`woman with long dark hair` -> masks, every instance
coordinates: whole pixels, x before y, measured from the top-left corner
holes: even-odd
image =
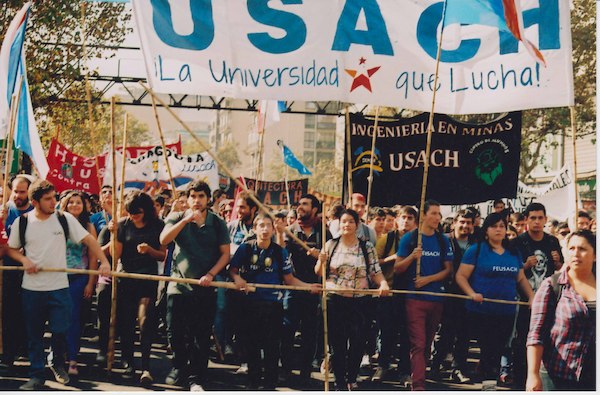
[[[159,219],[152,198],[147,194],[139,191],[135,191],[128,194],[125,199],[125,208],[129,216],[118,222],[115,259],[121,259],[119,270],[129,273],[148,274],[154,275],[158,274],[158,261],[164,260],[166,247],[160,245],[159,237],[164,225],[163,221]],[[140,326],[141,360],[142,374],[139,381],[143,385],[149,385],[153,381],[149,365],[151,344],[156,332],[156,322],[154,314],[154,308],[157,295],[157,282],[122,278],[118,282],[118,319],[121,332],[121,342],[122,360],[125,371],[125,376],[133,376],[134,370],[133,360],[136,317]]]
[[[389,292],[389,287],[382,274],[374,246],[370,243],[358,239],[356,232],[360,222],[357,211],[348,209],[342,212],[340,219],[340,237],[327,242],[324,249],[319,256],[319,260],[315,266],[315,273],[321,275],[322,265],[326,265],[326,280],[328,289],[351,289],[356,290],[369,289],[372,282],[380,289],[380,295],[387,296]],[[329,294],[328,301],[330,346],[332,350],[332,365],[335,378],[335,385],[338,390],[358,390],[357,380],[362,356],[365,348],[367,331],[367,321],[370,295],[340,291],[334,294]]]
[[[68,276],[72,305],[71,323],[67,335],[67,359],[69,362],[68,375],[78,375],[78,367],[77,358],[80,347],[81,328],[82,330],[81,316],[82,306],[84,299],[90,300],[94,293],[94,289],[97,281],[97,276],[84,274],[69,274]],[[80,223],[92,236],[96,237],[95,229],[90,220],[90,214],[88,210],[87,199],[84,193],[77,191],[71,191],[61,200],[60,207],[62,211],[67,212],[74,216]],[[96,257],[87,248],[85,244],[81,243],[75,243],[68,239],[66,255],[67,261],[67,268],[74,269],[83,269],[98,270],[98,263]]]
[[[527,347],[528,374],[526,387],[528,391],[550,390],[542,387],[540,371],[542,361],[550,379],[556,390],[579,390],[596,391],[596,279],[595,274],[596,252],[596,235],[589,230],[578,230],[570,235],[567,240],[568,253],[566,269],[559,272],[544,280],[533,300]]]
[[[484,240],[472,246],[465,252],[456,276],[456,282],[471,300],[466,302],[465,306],[474,336],[478,341],[480,348],[480,369],[483,381],[483,390],[490,390],[495,388],[499,372],[502,351],[511,334],[516,312],[516,305],[483,302],[483,298],[510,300],[517,300],[517,286],[528,296],[529,301],[533,298],[533,292],[530,285],[525,276],[522,261],[519,253],[508,248],[506,217],[499,213],[492,213],[486,217],[482,227],[482,232]]]

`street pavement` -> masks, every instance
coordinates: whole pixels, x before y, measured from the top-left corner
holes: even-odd
[[[136,351],[136,374],[134,378],[124,378],[118,361],[119,353],[117,344],[117,360],[112,372],[108,373],[105,366],[98,366],[95,361],[97,353],[97,337],[82,337],[82,344],[79,371],[79,376],[71,378],[69,385],[61,385],[55,381],[50,370],[46,368],[46,377],[45,390],[54,391],[113,391],[117,392],[132,391],[187,391],[188,388],[167,385],[163,383],[171,367],[170,356],[166,343],[164,332],[160,332],[158,341],[152,346],[151,371],[154,378],[153,384],[146,388],[140,386],[139,377],[142,372],[139,370],[140,354]],[[209,365],[209,379],[204,388],[210,391],[236,391],[245,389],[246,375],[235,375],[239,365],[232,361],[220,362],[213,351]],[[358,390],[375,391],[408,391],[398,380],[398,375],[393,371],[381,381],[374,383],[369,380],[377,366],[362,368]],[[25,358],[19,358],[12,369],[0,371],[0,390],[13,391],[28,380],[27,371],[29,364]],[[299,371],[295,370],[291,377],[281,380],[277,391],[297,391],[301,390],[322,391],[324,387],[324,376],[315,369],[309,383],[299,381]],[[481,384],[458,384],[451,381],[448,372],[442,371],[440,377],[435,380],[427,379],[427,389],[438,391],[475,391],[481,389]],[[473,367],[477,361],[477,349],[472,348],[469,363]],[[95,334],[87,328],[91,336]],[[333,381],[329,389],[333,389]]]

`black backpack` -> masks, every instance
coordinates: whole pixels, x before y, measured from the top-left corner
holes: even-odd
[[[394,230],[387,233],[387,235],[386,244],[384,249],[383,258],[387,257],[392,250],[393,246],[396,245],[396,249],[398,244],[397,244],[400,238],[399,237],[399,232],[398,230]]]
[[[19,238],[22,249],[25,251],[26,240],[25,239],[25,234],[28,223],[28,214],[26,213],[19,217]],[[69,229],[67,220],[63,212],[57,209],[56,213],[60,224],[63,229],[63,231],[65,238],[65,242],[67,242],[69,238]]]

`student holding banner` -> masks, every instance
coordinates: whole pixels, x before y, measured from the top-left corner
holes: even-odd
[[[440,366],[448,353],[452,352],[453,357],[451,378],[460,383],[467,383],[470,379],[466,376],[467,370],[467,359],[469,343],[467,312],[465,308],[465,301],[461,299],[447,298],[444,304],[444,310],[438,339],[435,343],[435,352],[433,357],[431,371],[439,374]],[[476,243],[472,235],[474,215],[471,211],[462,209],[455,214],[453,222],[453,230],[449,237],[453,255],[453,278],[458,271],[464,253],[470,246]],[[461,295],[462,292],[455,279],[451,278],[448,284],[448,292]]]
[[[211,334],[216,308],[216,289],[209,287],[217,273],[224,269],[230,258],[230,239],[225,222],[207,208],[211,194],[209,185],[203,181],[196,180],[189,184],[186,191],[189,208],[185,211],[170,214],[167,218],[165,227],[160,236],[161,245],[167,245],[174,241],[173,267],[171,277],[199,279],[200,287],[170,282],[167,288],[167,313],[168,337],[173,353],[173,367],[165,380],[170,385],[187,382],[191,391],[203,391],[203,385],[207,378],[207,373]]]
[[[6,271],[1,274],[3,276],[2,297],[2,305],[3,303],[2,315],[3,355],[2,362],[8,369],[12,369],[14,361],[20,354],[26,354],[27,344],[25,327],[22,309],[21,296],[22,292],[21,285],[23,277],[23,273],[19,271]],[[29,212],[34,208],[28,197],[28,189],[31,183],[30,179],[23,175],[19,175],[12,180],[10,200],[3,211],[3,220],[7,235],[10,236],[12,225],[19,217]],[[6,256],[3,262],[4,266],[18,266],[18,263]]]
[[[152,198],[146,193],[139,191],[133,191],[126,196],[124,206],[129,216],[118,222],[117,229],[116,251],[114,259],[121,259],[120,266],[122,271],[131,273],[158,275],[158,262],[165,259],[166,246],[161,246],[159,239],[160,234],[164,227],[163,221],[158,218]],[[150,351],[152,342],[156,334],[157,323],[154,308],[157,295],[157,283],[153,281],[144,281],[132,279],[120,278],[118,285],[118,298],[117,309],[120,329],[122,361],[126,376],[133,376],[134,370],[134,342],[136,322],[136,317],[139,323],[141,350],[141,366],[142,374],[139,381],[143,385],[149,385],[154,381],[150,371]]]
[[[403,236],[400,242],[395,270],[399,274],[408,271],[408,290],[420,290],[441,293],[445,293],[444,280],[452,273],[453,252],[447,237],[437,231],[441,218],[439,202],[431,200],[426,200],[423,209],[424,213],[422,231],[423,236],[422,247],[417,246],[417,232],[413,231]],[[443,298],[438,296],[408,294],[406,298],[406,310],[411,348],[410,355],[413,390],[425,390],[425,372],[432,342],[442,317],[443,305]],[[421,272],[417,274],[416,267],[417,259],[421,259]]]
[[[320,296],[298,291],[286,291],[284,299],[283,332],[281,349],[282,365],[285,376],[290,376],[292,368],[292,361],[294,354],[299,355],[300,363],[300,380],[305,383],[310,379],[311,367],[317,346],[317,337],[320,311],[319,306]],[[311,248],[309,253],[286,234],[285,239],[285,245],[293,265],[295,277],[309,284],[319,283],[319,277],[314,271],[318,256],[318,251],[322,249],[322,229],[318,214],[321,210],[321,203],[312,193],[301,196],[297,210],[298,220],[289,227],[290,231]],[[301,332],[301,341],[299,353],[294,349],[293,345],[295,334],[299,328]],[[327,231],[326,240],[331,239],[331,234]]]
[[[507,223],[504,212],[490,214],[486,217],[482,228],[484,239],[468,249],[462,258],[460,266],[456,276],[456,283],[472,299],[466,302],[465,307],[468,312],[468,320],[470,327],[470,331],[478,341],[480,348],[480,363],[479,368],[483,379],[482,390],[491,390],[496,388],[500,368],[501,356],[504,347],[511,335],[516,310],[514,305],[483,302],[483,297],[488,298],[506,300],[517,300],[517,288],[529,298],[533,298],[533,292],[525,276],[519,252],[514,247],[510,247],[506,237]]]
[[[375,249],[370,242],[359,239],[357,235],[357,229],[360,224],[359,214],[355,210],[348,209],[342,213],[340,220],[341,237],[329,240],[319,255],[319,260],[314,270],[318,274],[322,273],[322,265],[326,265],[327,287],[333,290],[337,288],[368,289],[372,283],[379,288],[380,296],[389,296],[389,287],[382,274]],[[332,352],[332,365],[335,377],[335,386],[337,390],[358,390],[357,381],[361,359],[366,344],[367,328],[371,295],[347,293],[340,291],[330,295],[328,304],[330,345]]]
[[[283,312],[281,291],[272,289],[257,289],[256,292],[250,293],[238,300],[241,304],[240,309],[242,313],[242,335],[246,338],[245,342],[247,350],[248,368],[248,387],[253,390],[258,388],[264,375],[263,389],[273,389],[277,386],[280,338],[282,332]],[[286,250],[271,240],[276,230],[273,221],[267,214],[261,213],[254,220],[254,231],[256,235],[256,239],[241,244],[232,259],[229,272],[239,290],[245,290],[248,282],[264,284],[284,284],[311,288],[313,293],[319,293],[321,286],[317,283],[307,283],[296,278],[293,273],[293,268]],[[261,359],[261,349],[265,354]]]

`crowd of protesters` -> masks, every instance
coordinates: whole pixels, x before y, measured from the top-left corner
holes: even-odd
[[[163,382],[201,392],[208,381],[207,369],[211,347],[240,366],[237,373],[247,375],[248,389],[275,389],[282,381],[297,380],[300,387],[311,379],[313,372],[325,369],[322,361],[329,352],[335,390],[359,390],[359,369],[371,365],[372,382],[394,378],[411,390],[427,390],[426,379],[448,374],[457,383],[481,383],[482,390],[494,390],[499,384],[516,390],[595,389],[595,219],[581,210],[572,233],[568,224],[548,219],[544,205],[532,202],[522,213],[512,212],[501,199],[494,202],[494,211],[483,219],[476,207],[462,209],[443,220],[439,202],[426,200],[420,221],[417,207],[367,208],[364,195],[353,193],[347,207],[337,203],[323,214],[321,202],[314,195],[304,194],[291,210],[263,214],[251,196],[242,192],[232,201],[220,190],[212,192],[204,181],[192,181],[185,191],[150,196],[140,190],[126,193],[120,215],[113,214],[113,189],[104,185],[98,197],[76,190],[57,193],[49,182],[19,175],[12,181],[9,202],[2,212],[2,251],[5,266],[23,266],[25,271],[3,271],[2,364],[9,370],[17,357],[26,356],[30,362],[30,380],[21,386],[24,391],[43,388],[46,362],[58,383],[66,384],[77,374],[81,332],[94,300],[96,304],[99,351],[95,361],[101,366],[106,363],[109,339],[112,279],[110,272],[113,259],[119,272],[197,280],[197,285],[118,278],[116,322],[118,360],[124,376],[147,386],[154,382],[150,350],[164,324],[173,365]],[[327,290],[329,351],[324,349],[321,299],[323,273]],[[43,271],[51,268],[100,270],[100,276]],[[473,339],[480,351],[478,365],[466,364]],[[47,358],[44,352],[44,330],[51,333],[51,351]],[[288,285],[297,289],[253,288],[251,284]],[[230,281],[236,289],[212,288],[212,281]],[[142,359],[134,358],[137,325]],[[468,300],[443,296],[447,293],[467,295]],[[493,303],[488,298],[530,304]],[[323,215],[327,224],[323,235]]]

